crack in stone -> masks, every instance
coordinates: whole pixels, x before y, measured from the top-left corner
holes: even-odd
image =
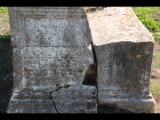
[[[91,41],[91,45],[93,53],[94,58],[94,62],[96,66],[95,71],[96,74],[95,75],[96,79],[95,77],[96,89],[97,95],[96,96],[97,104],[98,102],[98,90],[97,77],[97,68],[98,66],[96,54],[93,41]],[[98,108],[97,106],[97,110],[98,112]]]
[[[55,92],[53,91],[48,93],[50,94],[50,98],[52,101],[54,106],[57,113],[59,114],[59,113],[56,106],[55,102],[53,100],[52,95],[51,97],[52,92]]]
[[[71,86],[73,85],[68,85],[60,86],[56,85],[56,87],[55,91],[58,91],[62,88],[69,88],[67,87]],[[54,92],[53,90],[52,92]]]
[[[88,69],[86,70],[85,75],[83,80],[82,85],[96,85],[97,87],[96,77],[97,79],[97,61],[94,48],[93,46],[93,42],[91,42],[91,46],[93,54],[94,64],[89,65]]]
[[[96,83],[96,70],[95,72],[96,68],[96,64],[91,64],[93,65],[89,65],[88,69],[86,70],[85,75],[83,80],[82,85],[95,85]]]
[[[93,53],[93,56],[94,62],[96,65],[96,74],[97,72],[97,61],[95,49],[92,41],[91,40],[91,45]]]

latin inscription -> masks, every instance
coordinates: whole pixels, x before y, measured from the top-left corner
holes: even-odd
[[[23,80],[28,82],[25,82],[25,87],[36,91],[40,89],[44,90],[52,89],[51,86],[56,85],[60,86],[67,85],[78,85],[82,84],[84,73],[85,75],[85,69],[90,65],[88,64],[93,64],[93,58],[92,51],[87,48],[90,44],[90,38],[88,29],[86,25],[86,19],[63,19],[41,18],[36,18],[38,17],[33,18],[27,17],[29,18],[25,18],[25,44],[22,50],[23,56]]]
[[[39,46],[37,47],[43,46],[47,47],[48,46],[84,46],[85,44],[84,42],[88,40],[87,30],[85,26],[81,26],[84,24],[85,24],[85,20],[75,19],[70,20],[62,19],[59,20],[55,19],[39,19],[27,18],[25,22],[26,35],[25,40],[25,46],[35,46],[33,47]],[[79,24],[76,23],[78,22]]]
[[[81,81],[82,80],[76,78],[82,78],[80,77],[84,75],[83,71],[85,67],[85,64],[83,63],[89,63],[92,61],[86,57],[90,55],[85,52],[84,51],[82,47],[41,47],[43,48],[36,47],[32,48],[28,47],[25,47],[23,50],[24,57],[23,66],[24,66],[23,71],[25,78],[28,79],[28,85],[47,85],[51,83],[57,84],[61,83],[66,84],[74,84],[79,81]],[[84,55],[84,59],[83,57],[82,55]]]

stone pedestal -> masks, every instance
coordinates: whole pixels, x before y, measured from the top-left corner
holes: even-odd
[[[153,42],[153,38],[146,28],[142,24],[138,19],[130,7],[107,7],[102,10],[98,12],[91,12],[87,14],[92,36],[93,44],[97,60],[97,73],[98,95],[98,104],[103,105],[111,105],[119,107],[132,112],[144,112],[149,113],[156,112],[155,104],[156,104],[154,99],[150,93],[149,90],[150,76],[152,59],[154,43]]]
[[[91,44],[91,37],[86,15],[82,7],[10,7],[9,10],[10,21],[11,31],[11,38],[13,49],[13,69],[14,89],[13,94],[8,107],[8,113],[55,113],[57,112],[55,107],[57,102],[54,103],[51,96],[51,93],[62,87],[68,86],[82,86],[80,92],[84,89],[82,84],[86,78],[88,74],[88,70],[91,66],[95,64]],[[80,100],[84,101],[82,105],[77,102],[77,108],[81,105],[82,109],[77,109],[73,106],[69,106],[72,112],[88,112],[85,108],[87,104],[90,104],[82,94]],[[93,106],[90,111],[96,112],[96,103],[94,98],[91,103]],[[71,99],[67,99],[69,94],[65,96],[68,103]],[[78,101],[71,100],[73,103]]]

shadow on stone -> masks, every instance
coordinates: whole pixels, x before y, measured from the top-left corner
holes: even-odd
[[[84,11],[85,9],[86,13],[90,13],[103,10],[103,9],[107,7],[101,7],[103,6],[100,7],[96,6],[94,7],[84,7]]]
[[[12,66],[12,51],[13,49],[11,45],[10,36],[1,36],[0,39],[0,113],[6,113],[7,108],[12,92],[13,85]]]
[[[98,105],[97,109],[97,113],[107,113],[105,114],[112,113],[133,113],[131,112],[120,108],[107,105]]]

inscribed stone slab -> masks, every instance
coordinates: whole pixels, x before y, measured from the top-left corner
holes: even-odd
[[[14,68],[14,80],[15,92],[24,91],[51,91],[58,86],[71,85],[82,85],[83,80],[85,76],[85,73],[88,67],[94,63],[93,55],[91,45],[91,38],[89,29],[86,17],[83,8],[79,7],[13,7],[9,8],[10,18],[11,23],[12,41],[12,45],[14,48],[14,55],[18,57],[15,61]]]
[[[85,78],[88,69],[92,65],[94,65],[94,60],[93,53],[91,45],[91,37],[89,28],[87,18],[84,11],[82,7],[10,7],[9,10],[10,21],[11,31],[11,38],[13,49],[13,71],[14,89],[13,94],[8,107],[8,113],[57,113],[56,108],[55,102],[53,101],[50,93],[58,89],[69,85],[78,86],[78,85],[83,86],[82,83]],[[91,112],[96,112],[95,101],[97,100],[93,99],[94,103],[94,107]],[[86,105],[88,101],[85,101],[81,107],[85,109],[85,105]],[[78,111],[74,107],[71,112]]]

